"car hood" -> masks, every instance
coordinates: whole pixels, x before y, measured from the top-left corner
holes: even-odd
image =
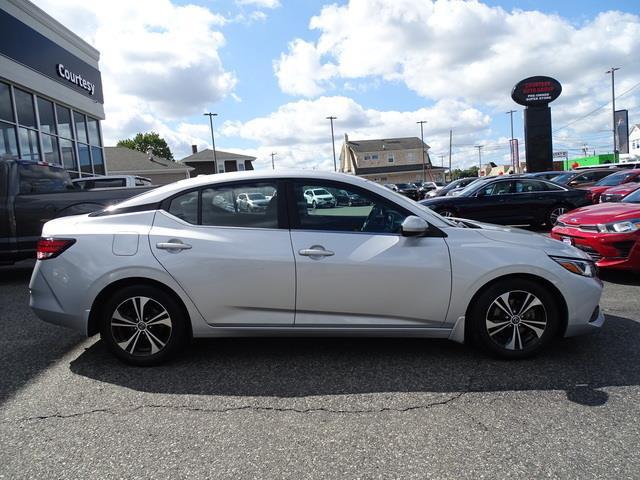
[[[624,203],[615,202],[611,203],[603,203],[586,206],[572,211],[560,217],[558,220],[568,225],[591,225],[609,223],[631,219],[640,218],[640,204],[632,203]]]
[[[590,259],[586,253],[576,248],[544,235],[517,228],[478,222],[464,219],[465,223],[470,224],[476,227],[478,233],[489,240],[543,250],[546,254],[564,257]]]

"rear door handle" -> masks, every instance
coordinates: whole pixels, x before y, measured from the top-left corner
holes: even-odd
[[[323,247],[315,245],[307,249],[303,249],[299,250],[299,255],[303,256],[316,257],[325,257],[332,256],[335,254],[333,251],[325,250]]]
[[[164,250],[174,251],[176,252],[178,251],[191,249],[192,247],[191,245],[183,243],[179,241],[170,241],[168,242],[161,242],[156,244],[156,248]]]

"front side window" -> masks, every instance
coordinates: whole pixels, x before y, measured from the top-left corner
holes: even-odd
[[[404,220],[410,213],[389,201],[365,190],[345,184],[329,182],[324,183],[297,181],[293,185],[296,207],[296,214],[291,228],[306,230],[399,234],[401,225]],[[316,196],[312,198],[306,193],[324,192],[322,197]],[[335,195],[329,192],[336,192]]]

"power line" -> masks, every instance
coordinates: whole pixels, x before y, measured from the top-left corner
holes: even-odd
[[[560,127],[553,130],[553,133],[564,129],[591,115],[608,106],[612,102],[608,102],[582,116]],[[640,81],[630,88],[621,94],[620,94],[614,98],[619,99],[632,91],[636,88],[640,86]]]

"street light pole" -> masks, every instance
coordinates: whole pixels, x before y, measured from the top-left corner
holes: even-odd
[[[611,74],[611,80],[612,102],[612,120],[613,142],[613,147],[614,161],[615,161],[617,149],[616,133],[615,118],[615,71],[619,70],[619,67],[610,67],[612,68],[605,73],[607,74]]]
[[[271,155],[272,163],[272,169],[275,170],[275,165],[274,158],[276,154],[276,152],[273,152],[269,155]]]
[[[478,149],[479,167],[478,173],[478,177],[480,177],[481,167],[482,162],[481,149],[484,147],[481,145],[477,145],[474,147]]]
[[[514,110],[509,110],[511,111],[506,112],[510,117],[511,134],[510,141],[510,145],[511,159],[514,173],[518,173],[518,167],[519,159],[515,158],[514,142],[513,125],[513,113],[517,112]]]
[[[423,129],[423,125],[428,122],[423,120],[415,122],[420,125],[421,137],[422,161],[422,182],[424,183],[426,180],[426,171],[425,150],[424,146]]]
[[[335,146],[334,131],[333,124],[333,120],[337,119],[337,117],[333,116],[330,116],[325,118],[330,120],[332,141],[333,153],[334,171],[337,171],[336,157]]]
[[[216,153],[215,144],[214,134],[213,123],[213,117],[218,115],[217,113],[207,112],[209,113],[205,113],[202,115],[208,116],[210,121],[210,126],[212,141],[213,154],[214,166],[214,173],[218,173],[218,169]]]

